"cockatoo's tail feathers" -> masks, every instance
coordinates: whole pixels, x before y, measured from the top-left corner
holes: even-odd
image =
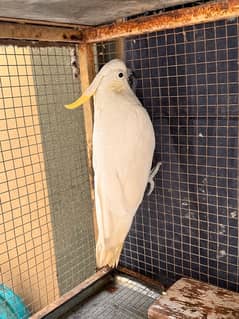
[[[113,268],[117,266],[119,262],[121,251],[122,251],[123,243],[115,247],[113,247],[107,248],[101,245],[97,244],[96,251],[96,260],[97,268],[101,268],[104,266],[108,265],[108,266]]]
[[[90,96],[85,95],[83,94],[80,98],[73,102],[73,103],[65,105],[65,108],[70,109],[74,109],[82,105],[90,99]]]

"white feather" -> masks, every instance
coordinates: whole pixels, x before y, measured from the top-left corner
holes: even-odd
[[[97,84],[97,88],[94,95],[94,108],[95,106],[93,141],[93,164],[95,176],[95,190],[96,210],[98,229],[97,252],[96,251],[97,266],[101,267],[107,264],[113,267],[118,264],[119,259],[123,244],[132,223],[133,218],[143,198],[145,189],[149,178],[155,144],[154,130],[148,114],[130,88],[127,81],[127,71],[123,62],[119,60],[113,60],[104,66],[102,70],[96,77]],[[124,76],[122,79],[117,76],[122,72]]]

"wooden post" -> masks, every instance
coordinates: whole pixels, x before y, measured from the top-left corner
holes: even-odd
[[[116,42],[116,54],[117,58],[118,58],[124,61],[125,57],[124,38],[120,37],[115,40]],[[125,19],[119,19],[115,22],[118,23],[124,23],[125,21]]]
[[[92,100],[87,101],[83,106],[84,110],[84,117],[86,137],[88,159],[89,173],[91,191],[91,195],[93,206],[93,218],[95,234],[95,238],[97,241],[98,231],[95,211],[94,190],[92,159],[92,143],[93,121],[93,107]],[[81,89],[83,93],[87,89],[95,75],[94,62],[94,56],[92,46],[88,44],[79,45],[79,63],[80,71]]]
[[[124,60],[124,39],[122,38],[120,38],[116,40],[116,50],[117,58]]]

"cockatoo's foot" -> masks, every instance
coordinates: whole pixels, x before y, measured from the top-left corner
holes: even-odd
[[[154,168],[151,169],[153,170],[151,170],[148,182],[150,184],[150,188],[147,194],[147,196],[151,196],[149,195],[153,192],[155,184],[154,179],[154,178],[158,172],[160,167],[161,167],[162,163],[163,162],[158,162]]]

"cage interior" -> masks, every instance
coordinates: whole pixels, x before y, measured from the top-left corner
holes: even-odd
[[[238,243],[238,31],[239,22],[238,17],[125,37],[92,44],[94,69],[96,73],[107,61],[120,57],[135,74],[131,87],[150,115],[156,135],[156,146],[153,163],[162,162],[161,167],[155,179],[155,188],[151,196],[146,195],[136,214],[120,259],[120,266],[144,275],[168,286],[181,277],[186,276],[239,292]],[[0,307],[8,311],[6,319],[12,318],[11,302],[22,309],[21,319],[34,314],[51,304],[96,273],[95,248],[94,206],[85,127],[86,118],[83,109],[70,112],[62,107],[81,94],[80,81],[81,75],[78,45],[66,44],[25,43],[17,42],[6,44],[0,42],[0,183],[1,199],[0,230]],[[148,286],[117,274],[115,285],[102,291],[91,303],[84,303],[76,315],[68,313],[69,318],[114,318],[122,309],[121,318],[145,318],[145,310],[161,291],[150,290]],[[141,311],[137,305],[137,300],[144,301]],[[25,306],[20,303],[16,296],[20,296]],[[102,306],[94,308],[97,303]]]

